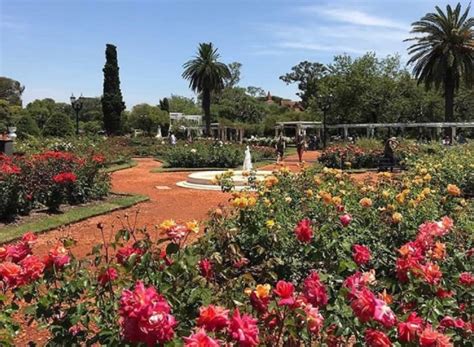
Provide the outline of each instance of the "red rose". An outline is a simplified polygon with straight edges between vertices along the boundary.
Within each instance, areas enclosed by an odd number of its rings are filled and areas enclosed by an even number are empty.
[[[321,281],[317,272],[313,271],[304,281],[303,290],[303,294],[307,301],[313,305],[318,307],[325,306],[328,301],[328,296],[325,288]]]
[[[211,261],[207,259],[201,259],[198,264],[200,272],[202,276],[209,280],[213,277],[213,269]]]
[[[70,172],[66,172],[58,174],[54,176],[53,177],[53,181],[58,184],[68,184],[73,183],[77,180],[77,176],[74,173]]]
[[[349,214],[345,214],[340,216],[339,215],[339,219],[343,227],[347,227],[351,222],[352,220],[352,216]]]
[[[422,347],[452,347],[453,345],[449,337],[433,329],[428,325],[422,332],[419,339],[419,345]]]
[[[370,290],[366,288],[362,288],[358,293],[357,298],[351,302],[351,307],[358,319],[363,323],[367,322],[374,318],[376,303],[376,298],[374,294]]]
[[[364,336],[367,346],[372,347],[388,347],[392,346],[392,344],[390,340],[387,336],[387,335],[380,331],[373,329],[367,329]]]
[[[460,274],[459,278],[459,282],[460,284],[465,286],[468,287],[472,286],[474,283],[474,277],[471,273],[465,272],[464,272]]]
[[[292,306],[295,302],[295,300],[293,296],[294,292],[294,287],[292,283],[281,280],[277,282],[274,292],[280,299],[278,303],[279,306],[283,306],[285,305]]]
[[[369,248],[365,246],[355,244],[357,245],[353,245],[353,252],[352,256],[354,261],[360,266],[365,264],[369,262],[371,259],[371,253]]]
[[[197,320],[197,326],[205,328],[208,331],[218,331],[222,330],[227,327],[228,323],[228,316],[229,310],[222,307],[213,305],[208,305],[210,306],[200,308],[199,311],[200,314]]]
[[[422,318],[418,317],[416,312],[412,312],[405,321],[398,324],[397,328],[399,340],[403,342],[415,342],[416,337],[418,336],[421,331],[423,327],[423,322]]]
[[[295,228],[294,231],[298,240],[305,243],[309,243],[313,237],[313,231],[311,227],[311,221],[307,218],[300,221]]]
[[[116,269],[111,267],[109,267],[101,272],[98,277],[98,282],[103,286],[105,286],[107,283],[112,282],[116,279],[118,278],[118,273]]]

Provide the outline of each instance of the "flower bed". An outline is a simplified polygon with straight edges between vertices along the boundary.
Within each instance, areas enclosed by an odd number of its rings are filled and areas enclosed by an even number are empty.
[[[245,147],[240,145],[230,144],[215,144],[207,142],[199,142],[191,145],[181,145],[167,149],[163,156],[169,167],[198,168],[208,168],[212,167],[219,168],[234,168],[243,164]],[[275,154],[273,149],[266,147],[252,147],[251,151],[252,155],[252,161],[256,162],[261,160],[274,158]]]
[[[129,227],[119,231],[114,239],[94,248],[92,259],[77,260],[65,250],[72,240],[63,240],[52,248],[44,261],[32,254],[31,247],[34,237],[28,234],[21,242],[0,249],[0,275],[3,291],[11,294],[3,302],[0,326],[6,336],[16,328],[11,317],[17,310],[16,301],[27,298],[26,316],[48,326],[52,343],[69,345],[78,344],[124,345],[128,343],[161,344],[196,346],[200,343],[216,346],[232,343],[239,346],[274,345],[319,345],[340,346],[354,344],[372,346],[410,345],[433,346],[469,345],[472,335],[473,304],[473,202],[461,198],[462,191],[454,184],[442,185],[433,177],[419,180],[410,173],[401,177],[392,177],[389,173],[380,174],[378,182],[370,185],[354,183],[339,170],[328,169],[318,172],[311,169],[295,175],[283,168],[259,184],[257,191],[235,193],[231,200],[232,208],[213,211],[205,234],[195,245],[184,247],[189,237],[200,230],[195,221],[183,224],[165,220],[159,227],[161,237],[157,241],[154,230]],[[97,230],[105,235],[101,224]]]
[[[474,197],[474,144],[467,144],[465,145],[443,147],[439,146],[434,148],[430,146],[423,151],[408,152],[406,160],[406,164],[411,168],[412,177],[418,181],[426,177],[434,187],[439,186],[446,186],[449,184],[455,184],[460,188],[465,196]]]
[[[100,168],[105,160],[103,156],[99,155],[80,157],[68,152],[49,151],[43,153],[26,156],[8,157],[0,156],[0,219],[10,219],[19,214],[28,214],[32,209],[44,206],[53,211],[58,211],[61,204],[76,204],[98,199],[106,195],[109,190],[109,180],[107,175],[100,172]]]
[[[364,149],[355,145],[348,144],[350,145],[339,145],[331,146],[321,153],[319,161],[324,166],[332,168],[349,168],[355,169],[366,168],[366,169],[378,167],[379,160],[383,153],[381,149]]]

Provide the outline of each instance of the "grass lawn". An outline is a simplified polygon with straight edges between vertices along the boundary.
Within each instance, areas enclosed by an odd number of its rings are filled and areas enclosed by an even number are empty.
[[[130,160],[130,161],[123,163],[119,164],[115,164],[110,166],[103,169],[103,172],[110,173],[121,170],[126,169],[133,167],[137,165],[137,162],[133,160]]]
[[[88,218],[107,213],[112,211],[126,208],[149,199],[147,196],[139,195],[117,195],[109,199],[102,201],[98,201],[82,206],[73,207],[61,214],[53,215],[49,215],[34,217],[30,220],[24,223],[7,226],[0,228],[0,244],[12,241],[19,238],[25,233],[30,231],[35,233],[39,233],[43,232],[84,220]]]

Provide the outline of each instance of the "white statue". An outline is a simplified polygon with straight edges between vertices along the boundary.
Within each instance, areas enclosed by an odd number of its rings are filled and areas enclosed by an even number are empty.
[[[249,146],[247,146],[245,152],[245,156],[243,166],[243,171],[251,171],[253,167],[252,164],[251,159],[251,155]]]
[[[160,139],[162,138],[161,126],[158,126],[157,132],[157,136],[156,134],[155,138]]]

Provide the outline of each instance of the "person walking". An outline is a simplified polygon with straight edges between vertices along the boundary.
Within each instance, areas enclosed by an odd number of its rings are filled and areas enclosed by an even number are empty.
[[[284,153],[286,146],[285,140],[284,140],[282,135],[280,134],[278,138],[277,142],[275,145],[276,152],[277,156],[277,164],[281,162],[283,159]]]
[[[298,132],[295,139],[296,146],[299,160],[300,164],[303,160],[303,155],[305,148],[306,143],[305,142],[305,137],[302,132]]]

